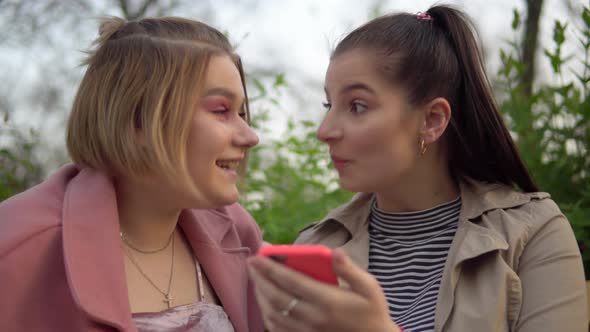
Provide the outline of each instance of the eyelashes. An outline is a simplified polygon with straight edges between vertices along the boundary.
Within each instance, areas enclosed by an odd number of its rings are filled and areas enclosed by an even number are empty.
[[[350,111],[355,114],[358,114],[363,113],[367,111],[368,107],[367,103],[361,100],[356,99],[352,101],[350,105]]]
[[[219,98],[211,98],[211,100],[206,101],[204,104],[205,109],[213,114],[228,118],[234,114],[238,115],[242,119],[246,121],[248,117],[242,104],[238,109],[233,109],[228,102],[223,99]]]
[[[348,109],[350,112],[356,115],[359,114],[366,112],[368,109],[368,104],[364,101],[359,99],[355,99],[350,102]],[[322,105],[326,111],[330,111],[332,108],[332,104],[329,102],[323,102]]]
[[[228,108],[222,108],[218,109],[212,110],[212,113],[228,118],[232,115],[232,111]],[[236,113],[242,120],[246,121],[248,117],[246,112],[241,111]]]

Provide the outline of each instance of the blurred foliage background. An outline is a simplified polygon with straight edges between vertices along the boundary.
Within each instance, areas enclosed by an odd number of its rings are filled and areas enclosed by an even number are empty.
[[[590,51],[590,12],[587,6],[572,6],[572,17],[554,22],[552,44],[542,46],[539,41],[539,24],[544,4],[542,0],[525,0],[525,11],[514,10],[512,24],[506,28],[505,44],[501,46],[499,70],[490,73],[496,96],[524,159],[541,189],[550,193],[571,222],[583,253],[586,275],[590,276],[590,248]],[[274,243],[291,243],[304,225],[322,218],[331,209],[347,201],[353,194],[339,190],[335,172],[330,168],[327,150],[315,137],[316,122],[291,118],[287,119],[286,131],[279,137],[264,140],[252,151],[242,202],[263,229],[265,240]],[[68,162],[64,149],[51,150],[35,130],[20,128],[10,119],[15,107],[11,95],[0,91],[0,202],[40,182],[51,170],[46,166]],[[89,12],[94,8],[85,0],[0,1],[0,17],[5,22],[0,27],[0,44],[26,43],[35,38],[51,39],[42,32],[51,30],[51,23],[65,7]],[[285,112],[280,98],[289,84],[289,78],[278,71],[266,68],[247,68],[254,126],[261,133],[268,131],[270,115],[274,112]],[[118,8],[119,15],[130,19],[167,14],[183,5],[181,0],[154,0],[130,1],[120,0],[109,3]],[[35,89],[30,107],[67,108],[70,96],[58,79],[47,79]],[[549,80],[538,78],[538,65],[553,72]],[[75,28],[80,20],[70,16],[66,24]],[[44,74],[48,77],[56,77],[56,69],[50,66]],[[203,11],[211,10],[209,1],[200,3]],[[76,83],[65,71],[63,76]],[[372,16],[380,13],[376,5]]]

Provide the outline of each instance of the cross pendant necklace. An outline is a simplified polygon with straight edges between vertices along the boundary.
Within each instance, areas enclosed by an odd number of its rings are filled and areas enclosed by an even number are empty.
[[[175,241],[174,232],[171,237],[171,242],[172,246],[171,253],[171,258],[170,275],[168,283],[167,291],[165,292],[158,287],[148,276],[141,268],[137,261],[133,257],[129,251],[124,248],[122,249],[125,254],[140,273],[155,289],[165,297],[164,301],[167,305],[168,309],[171,308],[172,304],[174,300],[172,296],[170,295],[171,291],[171,286],[173,278],[174,266]],[[122,239],[124,238],[122,232],[120,235]]]
[[[173,302],[174,299],[173,298],[170,294],[165,294],[165,299],[162,301],[167,303],[168,308],[171,308],[171,306]]]

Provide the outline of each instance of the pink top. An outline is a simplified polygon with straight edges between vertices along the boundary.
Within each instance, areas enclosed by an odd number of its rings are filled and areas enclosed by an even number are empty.
[[[135,313],[131,315],[138,332],[235,332],[232,324],[227,314],[221,306],[211,303],[206,303],[205,299],[201,266],[195,258],[195,264],[197,280],[197,290],[198,302],[174,307],[163,311],[157,312]]]
[[[152,313],[134,313],[132,316],[137,329],[140,332],[234,332],[234,329],[227,315],[221,306],[215,304],[198,302],[190,304],[178,306],[160,312]]]

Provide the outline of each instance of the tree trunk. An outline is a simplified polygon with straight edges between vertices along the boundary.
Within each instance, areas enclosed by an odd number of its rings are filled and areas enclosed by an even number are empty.
[[[525,24],[523,43],[523,51],[521,60],[525,68],[521,83],[524,89],[524,97],[529,99],[532,95],[532,90],[535,77],[536,67],[536,58],[539,35],[539,26],[542,8],[543,6],[543,0],[526,0],[527,14]]]

